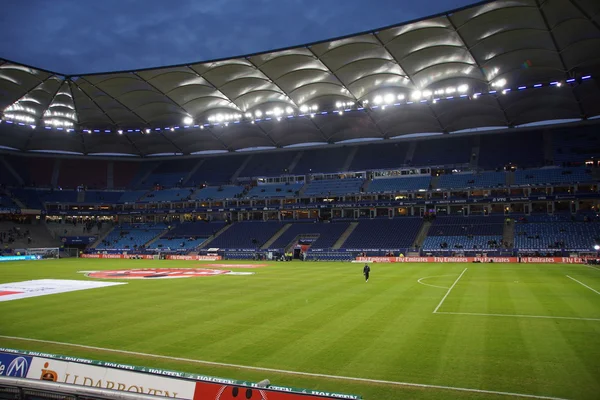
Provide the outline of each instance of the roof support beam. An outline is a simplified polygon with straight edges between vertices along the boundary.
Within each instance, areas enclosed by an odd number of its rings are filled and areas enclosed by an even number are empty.
[[[577,2],[573,0],[569,0],[572,5],[584,16],[588,19],[590,23],[592,23],[600,32],[600,24],[595,21],[594,20]]]
[[[380,134],[382,138],[386,138],[386,135],[383,129],[379,126],[374,118],[371,113],[371,108],[365,108],[360,100],[356,96],[355,94],[348,89],[335,72],[318,57],[311,48],[307,46],[307,48],[313,56],[321,62],[346,91],[348,93],[350,93],[356,104],[363,108],[365,112],[369,119],[377,129]],[[313,122],[318,128],[324,136],[325,136],[320,127],[313,121]],[[329,137],[325,139],[329,142]]]
[[[388,53],[391,58],[406,74],[406,76],[409,80],[413,88],[416,88],[413,78],[409,73],[402,65],[399,61],[392,53],[383,42],[376,33],[373,33],[374,38],[378,41],[384,50]],[[438,115],[433,108],[429,101],[425,103],[436,120],[440,127],[443,133],[448,133],[447,129],[444,126],[441,122]]]
[[[81,76],[78,78],[84,81],[97,90],[100,91],[112,99],[124,108],[133,114],[141,120],[144,124],[149,125],[149,122],[145,120],[142,116],[135,112],[135,111],[124,104],[119,100],[117,98],[110,95],[88,80],[85,77]],[[83,91],[84,91],[76,82],[75,84]]]
[[[561,52],[552,29],[542,8],[544,4],[541,4],[540,0],[536,0],[536,2],[538,9],[546,27],[551,38],[557,54],[560,60],[566,79],[568,79],[572,77],[569,72]],[[571,84],[571,92],[574,98],[577,103],[580,113],[580,115],[583,120],[587,120],[587,116],[583,107],[581,101],[579,97],[575,91],[575,86]]]
[[[447,13],[446,17],[457,36],[460,40],[464,47],[466,49],[480,71],[483,69],[480,64],[471,51],[471,48],[468,47],[463,37],[460,33],[457,27],[453,21],[452,22],[451,16]],[[497,96],[493,96],[498,106],[502,112],[507,126],[509,127],[514,126],[508,117],[505,109],[502,105],[500,101]]]

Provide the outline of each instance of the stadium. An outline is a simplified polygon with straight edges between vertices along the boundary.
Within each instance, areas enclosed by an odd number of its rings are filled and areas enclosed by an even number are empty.
[[[224,59],[138,70],[68,75],[0,58],[0,399],[274,399],[598,399],[600,391],[600,6],[597,0],[491,0],[421,19],[315,43]]]

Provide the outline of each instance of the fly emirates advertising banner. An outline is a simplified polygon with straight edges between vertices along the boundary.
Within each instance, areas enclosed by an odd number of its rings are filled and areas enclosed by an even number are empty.
[[[289,400],[362,399],[361,396],[269,385],[266,389],[254,383],[152,368],[142,367],[41,353],[0,348],[0,366],[4,360],[11,368],[5,367],[6,375],[36,380],[41,380],[106,389],[181,399],[196,400],[236,400],[241,398],[252,400]]]

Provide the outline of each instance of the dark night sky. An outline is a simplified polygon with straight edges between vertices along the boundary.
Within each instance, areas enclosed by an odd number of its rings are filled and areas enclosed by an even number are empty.
[[[321,40],[407,21],[475,3],[474,0],[221,0],[5,0],[0,17],[0,57],[65,74],[85,73],[144,68],[229,57]]]

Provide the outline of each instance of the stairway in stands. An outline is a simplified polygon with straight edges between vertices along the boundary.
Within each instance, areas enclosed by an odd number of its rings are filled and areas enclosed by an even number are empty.
[[[339,249],[356,228],[358,226],[359,222],[351,222],[349,226],[344,232],[338,239],[335,243],[332,248],[335,249]]]
[[[226,224],[225,226],[214,235],[210,237],[199,246],[198,248],[206,248],[212,241],[223,233],[227,230],[233,226],[233,224]]]
[[[261,248],[262,249],[267,249],[284,233],[293,225],[291,223],[287,223],[289,224],[286,224],[269,239]]]
[[[515,224],[513,219],[511,219],[509,224],[505,223],[504,222],[503,237],[503,241],[508,243],[512,245],[511,248],[514,247],[515,231]]]
[[[414,245],[418,246],[419,249],[422,248],[423,243],[425,240],[428,234],[430,228],[432,224],[430,221],[424,221],[424,222],[415,240],[415,241]],[[420,252],[408,252],[408,256],[418,256]]]

